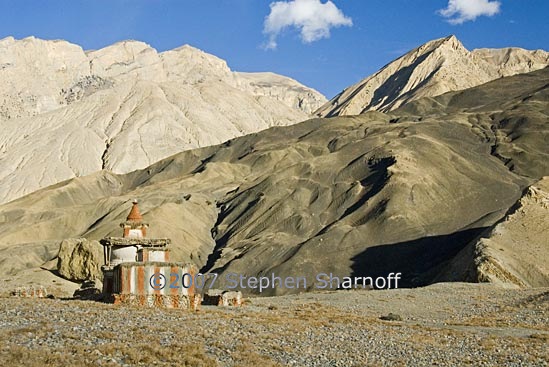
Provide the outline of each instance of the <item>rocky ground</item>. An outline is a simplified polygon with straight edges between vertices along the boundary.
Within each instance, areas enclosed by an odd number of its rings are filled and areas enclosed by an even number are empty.
[[[523,290],[498,288],[492,285],[454,283],[433,285],[425,288],[373,291],[362,290],[315,293],[278,297],[248,299],[242,308],[203,307],[199,313],[188,313],[178,310],[143,309],[81,301],[53,299],[0,298],[0,366],[22,365],[33,366],[56,365],[87,366],[152,366],[434,366],[472,365],[477,366],[548,366],[547,350],[549,339],[549,288]]]

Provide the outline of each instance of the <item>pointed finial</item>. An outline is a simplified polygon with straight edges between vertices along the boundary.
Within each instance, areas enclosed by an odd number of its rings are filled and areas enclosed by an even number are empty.
[[[128,213],[127,221],[139,222],[143,220],[138,207],[138,203],[137,199],[134,199],[133,201],[133,205],[131,209],[129,215]]]

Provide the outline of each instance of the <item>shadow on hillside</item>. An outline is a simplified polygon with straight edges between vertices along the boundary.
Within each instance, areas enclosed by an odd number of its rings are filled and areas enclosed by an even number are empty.
[[[389,273],[402,273],[399,288],[407,288],[428,285],[452,258],[469,243],[488,228],[482,227],[457,232],[447,235],[434,236],[393,244],[382,245],[371,247],[352,258],[353,263],[352,267],[352,277],[387,277]]]

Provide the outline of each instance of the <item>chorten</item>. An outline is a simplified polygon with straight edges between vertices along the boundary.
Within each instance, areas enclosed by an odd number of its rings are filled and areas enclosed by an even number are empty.
[[[124,222],[120,224],[122,231],[122,237],[104,237],[100,242],[104,247],[104,258],[105,264],[102,268],[103,274],[103,293],[112,295],[125,293],[143,295],[150,293],[147,287],[149,283],[142,278],[146,275],[143,270],[147,269],[147,275],[152,265],[158,268],[162,266],[187,266],[179,263],[169,263],[169,251],[168,246],[172,241],[168,238],[147,238],[147,232],[149,225],[144,222],[137,200],[133,200],[131,209]]]
[[[120,224],[122,231],[122,237],[104,237],[100,242],[104,247],[104,254],[105,264],[102,268],[104,277],[103,284],[103,291],[106,300],[110,302],[155,307],[180,308],[196,310],[201,300],[200,294],[195,294],[195,283],[189,280],[195,278],[198,273],[197,267],[193,264],[170,261],[168,245],[172,242],[167,238],[147,238],[147,231],[149,226],[144,220],[139,208],[137,200],[133,200],[131,209],[124,222]]]

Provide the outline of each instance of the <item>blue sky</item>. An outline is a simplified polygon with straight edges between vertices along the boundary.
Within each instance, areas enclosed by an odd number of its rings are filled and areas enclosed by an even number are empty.
[[[531,49],[549,49],[549,0],[500,0],[496,6],[492,0],[332,0],[331,17],[326,16],[326,27],[331,35],[323,34],[323,25],[316,24],[326,8],[321,8],[311,19],[301,22],[301,13],[285,13],[282,6],[278,19],[273,16],[274,31],[269,35],[264,33],[265,19],[270,13],[272,0],[16,0],[0,0],[0,38],[11,36],[22,38],[32,35],[44,39],[64,39],[80,45],[85,49],[97,49],[124,39],[142,40],[161,51],[188,44],[225,59],[234,71],[271,71],[292,77],[320,91],[330,98],[346,87],[358,81],[407,51],[429,40],[455,34],[467,48],[516,46]],[[463,11],[451,15],[450,3],[472,7],[481,14],[471,21]],[[301,32],[303,23],[315,27],[313,33]],[[296,0],[302,2],[326,4],[326,0]],[[277,48],[266,48],[274,37]],[[447,8],[446,18],[439,12]],[[330,24],[341,24],[330,29]]]

